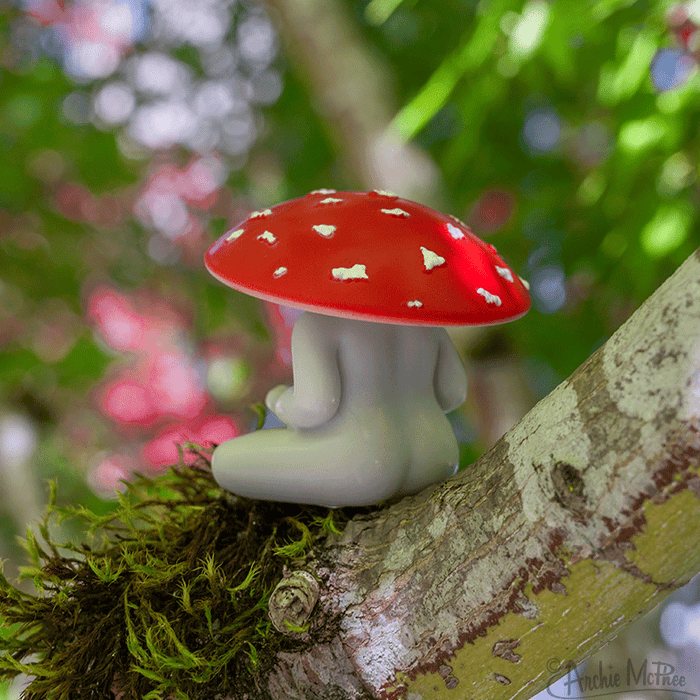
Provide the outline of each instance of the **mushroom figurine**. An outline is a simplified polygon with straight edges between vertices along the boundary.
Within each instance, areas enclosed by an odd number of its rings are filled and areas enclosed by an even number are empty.
[[[456,474],[459,460],[457,439],[445,414],[461,405],[466,397],[466,373],[457,352],[443,326],[496,324],[521,317],[531,306],[527,286],[498,255],[495,247],[480,240],[460,220],[384,191],[354,192],[320,191],[255,212],[216,241],[204,256],[207,269],[222,283],[256,297],[303,310],[292,331],[293,386],[276,386],[266,396],[266,406],[287,426],[240,435],[215,447],[212,460],[213,475],[221,487],[243,497],[339,507],[371,505],[392,497],[411,494]]]

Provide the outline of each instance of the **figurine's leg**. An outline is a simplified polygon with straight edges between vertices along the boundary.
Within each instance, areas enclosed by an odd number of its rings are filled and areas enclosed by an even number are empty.
[[[441,482],[455,474],[459,465],[459,447],[452,426],[438,405],[415,406],[407,415],[405,424],[407,428],[406,436],[411,446],[411,464],[408,475],[401,490],[401,494],[410,494],[421,490],[431,484]]]
[[[399,491],[408,469],[407,450],[397,443],[395,430],[380,430],[369,435],[366,431],[348,431],[347,425],[345,431],[322,432],[297,430],[282,428],[260,431],[229,440],[215,449],[212,461],[212,470],[217,483],[223,488],[241,496],[259,499],[334,506],[369,505],[390,497]]]

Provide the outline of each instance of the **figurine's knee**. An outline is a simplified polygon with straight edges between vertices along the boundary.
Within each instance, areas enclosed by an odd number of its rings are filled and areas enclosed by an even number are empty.
[[[249,445],[250,439],[255,433],[248,435],[243,435],[227,441],[215,448],[211,460],[212,473],[217,484],[226,490],[236,493],[241,486],[249,477],[251,468],[250,455],[253,451]]]
[[[276,428],[256,432],[235,438],[219,445],[214,451],[212,458],[212,473],[219,486],[235,494],[249,498],[275,501],[280,500],[298,502],[299,481],[303,481],[290,462],[289,455],[293,453],[294,433],[285,428]]]

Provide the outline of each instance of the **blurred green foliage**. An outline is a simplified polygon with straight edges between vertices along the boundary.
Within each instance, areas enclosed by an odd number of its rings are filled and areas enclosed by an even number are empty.
[[[450,211],[463,217],[485,191],[495,187],[513,194],[516,212],[503,229],[488,237],[525,278],[534,264],[561,264],[569,282],[580,282],[585,287],[554,315],[535,312],[507,331],[525,354],[545,359],[561,377],[575,368],[695,247],[697,136],[698,77],[694,75],[681,87],[660,95],[649,79],[650,62],[656,50],[673,42],[664,17],[669,2],[600,2],[583,4],[570,0],[546,4],[545,28],[534,47],[517,50],[511,29],[526,13],[536,11],[542,3],[505,0],[402,3],[377,27],[367,21],[366,2],[350,4],[366,42],[389,64],[401,108],[394,121],[395,130],[426,148],[441,169]],[[96,267],[132,287],[162,273],[145,252],[144,238],[133,221],[112,232],[67,219],[56,212],[41,156],[49,150],[60,154],[65,167],[59,178],[80,182],[96,195],[127,187],[142,179],[146,163],[121,156],[113,133],[69,122],[61,115],[61,100],[76,88],[50,59],[42,58],[33,64],[3,71],[0,101],[0,200],[4,216],[0,279],[22,294],[17,316],[32,317],[43,300],[59,298],[80,313],[80,286]],[[277,190],[281,198],[300,195],[321,183],[343,188],[343,170],[324,136],[321,117],[314,110],[314,100],[294,73],[286,72],[283,96],[267,112],[268,127],[257,149],[272,152],[283,173]],[[561,139],[551,151],[537,152],[524,143],[523,127],[529,113],[549,110],[561,119]],[[32,361],[30,349],[12,344],[4,348],[0,384],[6,399]],[[71,360],[55,366],[58,384],[82,384],[86,378]],[[1,49],[7,53],[13,12],[2,16]],[[255,195],[245,169],[232,176],[232,184]],[[587,132],[601,153],[580,155]],[[187,268],[166,271],[180,280],[203,271]],[[197,63],[191,52],[181,52],[180,60]],[[92,352],[84,342],[75,353]],[[128,270],[119,252],[127,253]]]

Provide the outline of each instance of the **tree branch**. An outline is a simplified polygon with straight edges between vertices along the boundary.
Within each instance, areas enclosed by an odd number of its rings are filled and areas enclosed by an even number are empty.
[[[328,698],[466,698],[528,698],[608,641],[700,570],[700,475],[700,249],[604,345],[478,461],[447,482],[368,515],[358,516],[300,567],[321,578],[320,599],[311,615],[305,650],[281,654],[269,680],[269,693],[280,700]]]

